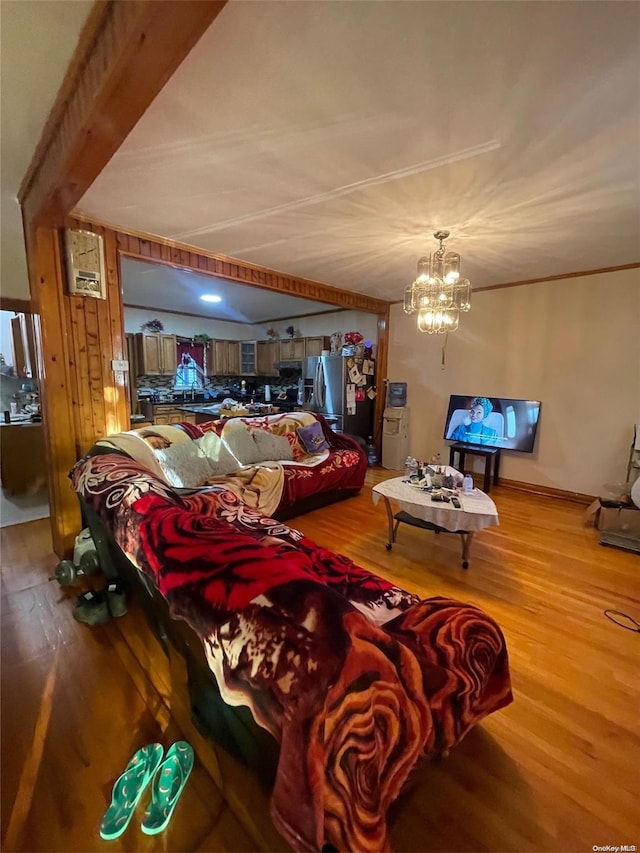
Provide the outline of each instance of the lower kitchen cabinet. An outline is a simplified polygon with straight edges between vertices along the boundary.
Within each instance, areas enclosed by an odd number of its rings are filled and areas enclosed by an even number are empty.
[[[165,405],[160,404],[153,407],[153,415],[154,425],[169,425],[179,423],[196,423],[196,418],[195,414],[190,413],[174,405],[169,404]]]
[[[45,443],[42,423],[27,423],[2,424],[0,436],[0,476],[3,490],[9,495],[21,495],[34,494],[45,487],[47,479],[47,469],[45,455]]]

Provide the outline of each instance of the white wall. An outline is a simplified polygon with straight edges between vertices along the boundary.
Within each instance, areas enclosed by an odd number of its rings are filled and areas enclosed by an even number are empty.
[[[427,459],[437,449],[448,462],[447,444],[442,438],[449,394],[473,394],[542,400],[542,407],[534,454],[503,451],[501,473],[504,478],[597,496],[604,483],[624,481],[635,422],[640,423],[640,269],[635,269],[474,293],[470,313],[462,316],[459,330],[449,335],[442,365],[443,336],[418,333],[415,316],[406,316],[398,304],[391,309],[388,380],[408,382],[412,455]]]
[[[190,316],[174,314],[153,309],[141,309],[124,307],[125,332],[132,333],[140,332],[142,324],[152,319],[159,319],[164,325],[166,332],[187,337],[197,334],[207,334],[213,338],[236,340],[246,340],[261,339],[266,337],[262,327],[224,321],[218,321]]]
[[[367,312],[347,310],[349,311],[339,311],[323,314],[277,321],[260,327],[261,331],[260,338],[266,338],[266,329],[272,327],[277,329],[281,338],[287,338],[285,330],[289,325],[293,325],[302,337],[324,335],[329,336],[334,332],[339,331],[343,333],[350,331],[358,331],[362,333],[365,340],[369,340],[376,346],[378,338],[378,331],[377,327],[378,315]]]
[[[287,338],[285,331],[287,326],[292,325],[300,331],[301,336],[331,335],[335,331],[345,332],[355,330],[360,331],[365,339],[377,343],[377,315],[368,312],[352,311],[339,311],[307,317],[283,320],[267,324],[255,325],[209,320],[150,309],[143,309],[124,307],[125,331],[133,333],[140,332],[143,323],[156,318],[162,321],[167,332],[188,337],[200,333],[207,333],[213,338],[237,340],[267,340],[267,329],[273,327],[277,329],[281,338]]]

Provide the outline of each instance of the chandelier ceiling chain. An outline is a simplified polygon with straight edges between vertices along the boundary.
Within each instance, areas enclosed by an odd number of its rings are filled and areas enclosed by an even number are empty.
[[[417,313],[417,323],[419,331],[431,334],[440,334],[457,330],[459,323],[459,313],[470,311],[471,285],[468,279],[460,279],[460,254],[445,250],[444,241],[449,237],[450,231],[438,230],[433,235],[439,242],[439,247],[432,255],[420,257],[417,264],[417,276],[414,282],[405,288],[403,310],[408,314]]]

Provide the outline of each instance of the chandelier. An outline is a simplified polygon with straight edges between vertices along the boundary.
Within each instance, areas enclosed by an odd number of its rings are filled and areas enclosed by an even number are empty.
[[[460,279],[460,254],[446,251],[443,242],[449,237],[450,231],[436,231],[433,236],[441,243],[439,247],[432,255],[419,258],[417,265],[417,276],[414,282],[405,288],[403,311],[408,314],[417,313],[418,330],[430,334],[454,331],[459,327],[459,312],[466,312],[470,311],[471,285],[468,279]]]

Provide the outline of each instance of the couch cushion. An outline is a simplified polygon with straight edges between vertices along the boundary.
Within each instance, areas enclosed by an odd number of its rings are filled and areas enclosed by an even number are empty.
[[[316,421],[314,423],[297,428],[297,433],[307,453],[312,454],[318,454],[329,450],[329,446],[322,429],[320,422]]]
[[[252,431],[254,441],[258,450],[260,457],[259,461],[263,462],[268,461],[292,461],[294,457],[293,454],[293,449],[286,437],[287,436],[274,434],[265,429],[257,429]]]
[[[167,482],[174,487],[185,488],[196,488],[202,485],[213,473],[210,461],[195,441],[190,440],[186,442],[180,442],[164,449],[155,450],[154,453],[164,473]]]
[[[241,465],[251,465],[261,461],[260,453],[253,437],[253,432],[240,418],[234,418],[228,420],[223,429],[222,436],[223,441],[231,452]]]
[[[204,436],[194,441],[209,461],[212,475],[216,476],[229,474],[237,470],[242,465],[231,452],[220,436],[212,432],[206,432]]]

